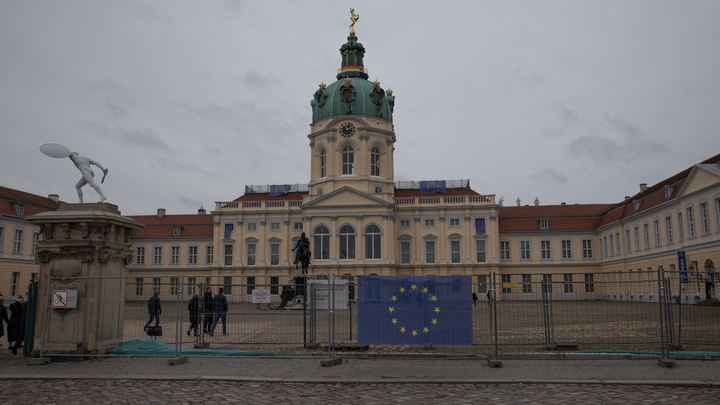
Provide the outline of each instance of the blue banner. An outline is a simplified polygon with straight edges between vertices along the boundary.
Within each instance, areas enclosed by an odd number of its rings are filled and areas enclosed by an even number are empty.
[[[446,183],[443,179],[443,181],[420,181],[420,190],[421,194],[434,193],[446,193]]]
[[[486,233],[485,220],[484,218],[476,218],[475,221],[476,234],[484,234]]]
[[[685,251],[681,251],[677,253],[678,257],[678,265],[680,280],[681,283],[688,283],[688,278],[686,260]]]
[[[358,276],[358,343],[367,344],[453,345],[473,345],[472,294],[472,283],[471,276],[415,276],[411,277],[393,276],[389,277],[371,276]]]
[[[224,239],[230,238],[229,237],[230,235],[234,229],[234,224],[230,224],[225,224],[224,235]]]
[[[273,197],[274,196],[282,196],[287,194],[291,189],[291,185],[271,185],[270,187],[269,196]]]

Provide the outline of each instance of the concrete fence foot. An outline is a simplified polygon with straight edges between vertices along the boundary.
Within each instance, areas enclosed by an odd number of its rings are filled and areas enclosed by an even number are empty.
[[[663,359],[659,359],[658,361],[658,365],[665,368],[672,368],[676,367],[676,363],[674,361]]]
[[[322,360],[321,362],[321,366],[324,367],[330,367],[342,364],[342,359],[340,358],[333,358],[335,359]]]
[[[502,362],[496,359],[492,358],[488,358],[487,362],[488,366],[488,367],[495,368],[501,368],[502,366]]]
[[[167,364],[171,366],[174,365],[178,365],[183,364],[188,362],[188,358],[186,357],[178,357],[168,360]]]
[[[43,365],[50,364],[51,360],[50,358],[28,358],[27,364],[30,365]]]

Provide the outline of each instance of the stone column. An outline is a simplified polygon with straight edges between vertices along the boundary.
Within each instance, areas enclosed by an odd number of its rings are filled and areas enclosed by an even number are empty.
[[[61,204],[57,211],[44,212],[28,218],[29,223],[41,226],[42,240],[34,259],[40,266],[35,339],[35,352],[40,349],[44,323],[45,336],[43,346],[44,354],[74,354],[83,355],[104,354],[123,340],[123,334],[126,280],[126,266],[132,263],[134,257],[130,242],[131,232],[145,226],[129,218],[121,216],[116,205],[105,203],[88,203],[84,204]],[[52,308],[52,300],[47,295],[54,290],[77,290],[77,308]],[[61,279],[49,280],[52,277],[65,277]]]

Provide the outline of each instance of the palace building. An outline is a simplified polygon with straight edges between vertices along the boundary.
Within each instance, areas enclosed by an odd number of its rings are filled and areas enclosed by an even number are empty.
[[[468,180],[434,181],[396,181],[394,177],[395,129],[393,123],[395,95],[376,81],[371,82],[363,61],[365,49],[352,30],[341,50],[341,63],[332,84],[321,83],[311,99],[312,111],[307,158],[311,161],[308,183],[248,186],[236,200],[219,202],[209,214],[202,208],[194,215],[169,215],[161,208],[156,215],[131,216],[147,227],[133,233],[134,263],[128,267],[128,299],[146,300],[157,289],[166,297],[179,294],[179,276],[185,276],[185,284],[221,284],[232,301],[249,301],[253,286],[270,285],[274,295],[290,275],[298,274],[291,249],[303,233],[310,239],[312,255],[310,274],[335,274],[351,279],[359,275],[474,275],[478,292],[484,293],[493,273],[506,287],[497,292],[499,299],[539,299],[537,280],[552,281],[563,287],[552,291],[553,295],[589,299],[652,300],[650,291],[623,290],[600,282],[633,280],[661,267],[667,271],[678,271],[677,252],[685,251],[692,281],[685,287],[684,302],[696,302],[704,297],[705,285],[701,278],[715,279],[715,265],[720,259],[720,155],[716,155],[650,187],[643,184],[635,195],[613,204],[503,206],[492,194],[482,195],[472,190]],[[25,215],[58,207],[57,197],[44,198],[0,187],[0,278],[0,292],[18,293],[18,283],[26,282],[38,268],[31,261],[31,251],[39,237],[38,230],[28,224],[16,206],[25,203]],[[244,284],[243,290],[233,290],[233,284]],[[192,294],[197,288],[185,288],[183,294]]]

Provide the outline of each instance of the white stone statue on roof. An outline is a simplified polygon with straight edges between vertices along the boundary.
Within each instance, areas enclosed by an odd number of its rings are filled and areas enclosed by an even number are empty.
[[[540,204],[540,202],[538,198],[536,197],[534,201],[534,205],[537,206],[541,205]]]
[[[521,201],[519,197],[516,201],[516,205],[519,206],[521,206]]]
[[[40,147],[41,152],[47,156],[58,158],[69,157],[82,174],[80,181],[76,184],[76,188],[80,203],[83,203],[83,194],[81,188],[87,184],[94,188],[101,197],[100,203],[108,199],[103,193],[100,187],[94,181],[94,173],[91,168],[91,165],[95,165],[101,169],[103,173],[103,177],[100,183],[104,183],[105,177],[108,173],[108,169],[104,168],[100,163],[89,158],[81,156],[76,152],[70,152],[70,150],[62,145],[49,143],[45,144]]]

